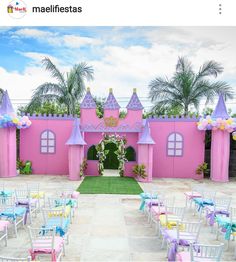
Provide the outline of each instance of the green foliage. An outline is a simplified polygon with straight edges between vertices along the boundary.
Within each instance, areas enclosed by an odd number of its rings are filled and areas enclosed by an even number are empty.
[[[79,102],[83,95],[85,91],[85,80],[93,80],[93,68],[85,63],[79,63],[78,65],[74,65],[72,69],[64,75],[58,69],[52,62],[49,58],[43,58],[42,62],[46,69],[56,81],[55,83],[46,82],[36,88],[34,92],[28,107],[39,108],[43,103],[48,102],[58,105],[65,106],[67,114],[76,114],[77,110],[76,106]]]
[[[151,81],[149,85],[149,96],[155,104],[153,111],[165,110],[166,108],[171,109],[180,108],[186,116],[189,112],[189,107],[194,106],[198,110],[201,99],[206,99],[206,103],[213,101],[214,97],[220,93],[224,94],[225,98],[233,98],[233,89],[226,82],[218,81],[211,81],[209,77],[216,77],[223,72],[223,67],[218,63],[214,61],[209,61],[203,64],[200,68],[198,72],[194,72],[192,64],[184,57],[179,57],[176,67],[176,71],[172,78],[164,77],[158,77]]]
[[[87,168],[88,164],[87,165],[87,160],[85,157],[80,165],[80,177],[81,177],[85,176],[85,172]]]
[[[138,164],[134,166],[132,170],[134,174],[136,177],[141,177],[139,178],[145,179],[147,177],[146,168],[144,164],[138,165]]]
[[[119,162],[119,166],[118,168],[120,176],[123,177],[124,175],[125,166],[125,162],[127,162],[126,155],[126,150],[125,146],[127,142],[126,138],[118,135],[112,135],[104,134],[103,138],[100,142],[96,147],[97,152],[97,156],[99,160],[98,167],[98,171],[101,176],[103,175],[104,169],[104,162],[106,158],[106,156],[109,152],[109,150],[105,150],[105,145],[109,143],[113,143],[116,144],[117,148],[117,150],[115,153]]]
[[[102,118],[104,114],[104,108],[105,98],[101,98],[94,96],[93,98],[96,104],[96,113],[99,118]]]
[[[119,114],[119,118],[124,119],[126,117],[127,113],[126,111],[122,110],[121,110]]]
[[[197,169],[196,170],[196,174],[200,175],[202,174],[205,175],[203,174],[208,174],[209,173],[208,164],[205,162],[201,163],[203,164],[198,165]]]
[[[19,159],[17,161],[17,170],[19,170],[20,174],[28,174],[26,175],[32,174],[32,162],[28,160],[26,161],[25,162]]]
[[[0,88],[0,104],[1,106],[2,98],[4,90]]]

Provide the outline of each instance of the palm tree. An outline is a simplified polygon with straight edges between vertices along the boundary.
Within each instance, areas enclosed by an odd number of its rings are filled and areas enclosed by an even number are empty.
[[[189,107],[193,105],[197,110],[198,110],[201,99],[206,99],[206,104],[210,101],[212,101],[217,94],[222,93],[224,94],[225,98],[233,98],[233,93],[232,89],[226,82],[220,81],[211,81],[210,77],[216,77],[223,72],[223,67],[218,63],[214,61],[210,61],[206,62],[202,65],[197,73],[193,70],[192,64],[184,57],[179,57],[176,67],[176,71],[172,78],[162,77],[158,77],[151,81],[149,85],[149,96],[154,104],[153,111],[156,108],[160,109],[162,107],[169,107],[171,108],[180,107],[183,111],[186,116],[189,112]]]
[[[84,80],[92,80],[94,71],[92,67],[83,62],[76,65],[67,73],[65,77],[52,62],[49,58],[43,58],[42,62],[46,69],[46,70],[50,72],[52,76],[57,82],[55,83],[47,82],[43,84],[36,88],[29,104],[29,108],[37,107],[41,104],[47,102],[53,102],[59,105],[65,105],[67,109],[68,114],[76,114],[76,106],[83,95],[85,91],[85,85]]]
[[[4,93],[4,90],[0,88],[0,105],[1,105],[3,93]]]

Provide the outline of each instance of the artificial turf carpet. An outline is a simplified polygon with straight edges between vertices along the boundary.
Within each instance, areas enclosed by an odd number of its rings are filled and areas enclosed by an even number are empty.
[[[82,194],[125,194],[134,195],[142,193],[143,191],[142,189],[134,178],[126,177],[106,177],[98,176],[100,177],[87,176],[80,185],[78,189],[78,191]]]

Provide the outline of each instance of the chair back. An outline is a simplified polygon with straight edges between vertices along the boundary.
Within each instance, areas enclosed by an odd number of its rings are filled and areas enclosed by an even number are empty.
[[[50,209],[52,209],[56,207],[64,207],[65,209],[67,201],[65,198],[53,197],[49,197],[48,200],[48,204]]]
[[[169,221],[182,221],[184,217],[186,209],[185,207],[168,206],[165,206],[165,210],[166,220],[167,224]]]
[[[0,192],[3,191],[5,191],[5,183],[3,181],[0,185]]]
[[[236,221],[236,207],[231,207],[230,210],[230,221],[233,222],[231,221]]]
[[[164,197],[161,199],[164,206],[166,206],[173,207],[175,203],[175,197]]]
[[[202,225],[202,221],[194,222],[189,222],[183,221],[181,222],[177,222],[177,239],[182,239],[186,240],[190,243],[195,243],[197,242],[199,237],[200,231]]]
[[[20,261],[24,262],[22,261],[26,262],[30,262],[31,261],[31,257],[30,256],[23,258],[16,258],[10,257],[0,256],[0,262],[22,262]]]
[[[15,192],[16,202],[20,200],[29,200],[30,198],[30,191],[26,189],[20,189],[18,190],[19,189],[15,190]]]
[[[206,189],[206,187],[202,185],[193,185],[191,191],[193,196],[195,194],[193,193],[198,193],[202,195],[203,195],[203,193]]]
[[[39,193],[40,189],[40,184],[38,183],[27,183],[26,185],[27,191],[31,192],[32,193]]]
[[[202,195],[203,193],[203,198],[205,199],[212,200],[214,202],[216,194],[216,192],[214,191],[208,190],[207,188],[203,191]]]
[[[229,211],[232,198],[231,197],[227,197],[225,198],[221,197],[221,198],[218,197],[214,199],[214,209],[216,210],[220,210]]]
[[[34,250],[51,249],[49,250],[54,249],[55,233],[55,228],[33,228],[29,226],[28,225],[28,229],[30,240],[31,249]]]
[[[58,208],[53,208],[55,209],[48,208],[50,209],[46,208],[42,208],[42,212],[44,224],[45,225],[47,224],[49,219],[52,218],[58,218],[60,219],[60,223],[59,226],[62,226],[63,224],[63,220],[66,219],[65,211],[64,207],[60,207]]]
[[[1,196],[0,199],[0,210],[8,208],[12,208],[16,206],[15,202],[15,198],[14,196],[10,196],[6,197]]]
[[[210,245],[196,244],[192,244],[190,247],[190,253],[191,261],[194,262],[208,260],[208,259],[211,261],[215,261],[219,262],[221,259],[223,253],[224,245],[222,242],[221,244],[217,245]]]

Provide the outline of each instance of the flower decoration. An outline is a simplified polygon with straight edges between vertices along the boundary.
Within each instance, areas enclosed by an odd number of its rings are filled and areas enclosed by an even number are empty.
[[[224,119],[222,118],[212,119],[210,115],[209,115],[204,118],[201,118],[197,124],[198,130],[219,130],[226,131],[230,133],[234,131],[236,131],[236,121],[232,118]]]
[[[31,125],[32,124],[28,117],[29,116],[26,116],[20,117],[14,114],[3,114],[5,115],[0,115],[0,128],[17,127],[15,128],[22,129],[29,128]]]

